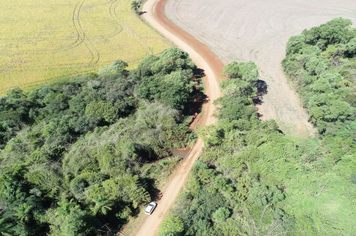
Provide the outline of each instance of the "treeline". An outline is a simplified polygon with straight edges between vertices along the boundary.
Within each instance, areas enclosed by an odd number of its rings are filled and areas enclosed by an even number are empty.
[[[302,99],[303,104],[307,109],[310,116],[310,120],[315,126],[323,137],[329,137],[346,139],[353,143],[356,141],[356,123],[355,119],[356,93],[356,79],[355,75],[356,69],[356,29],[351,27],[352,22],[347,19],[337,18],[326,23],[318,27],[311,28],[310,30],[304,30],[301,35],[295,36],[290,38],[287,44],[286,53],[286,59],[282,62],[285,72],[291,79],[294,83]]]
[[[42,86],[26,94],[18,88],[7,92],[7,96],[0,98],[0,142],[1,146],[0,163],[0,235],[115,235],[131,216],[137,214],[140,205],[151,201],[151,197],[155,197],[155,186],[159,176],[177,162],[177,158],[154,164],[149,164],[170,154],[170,148],[185,147],[194,137],[188,127],[191,104],[199,90],[200,79],[201,75],[186,53],[176,48],[163,51],[159,56],[151,55],[142,60],[137,69],[127,71],[127,63],[119,60],[108,66],[102,67],[97,74],[86,75],[69,81]]]
[[[257,89],[258,71],[254,62],[242,63],[233,62],[224,69],[229,78],[221,83],[223,97],[217,101],[219,121],[215,126],[211,125],[203,129],[198,133],[205,143],[204,152],[191,171],[189,180],[185,189],[180,195],[171,212],[160,228],[160,236],[171,235],[189,235],[193,236],[214,235],[351,235],[356,231],[355,201],[356,197],[356,161],[353,146],[346,138],[341,143],[327,137],[322,140],[314,139],[304,140],[283,135],[274,120],[260,122],[253,104]]]

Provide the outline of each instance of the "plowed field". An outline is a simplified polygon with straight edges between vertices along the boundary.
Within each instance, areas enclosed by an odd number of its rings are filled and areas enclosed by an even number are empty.
[[[220,58],[226,64],[233,60],[240,61],[254,61],[260,69],[261,80],[265,81],[268,86],[268,92],[264,97],[263,102],[259,107],[259,111],[262,115],[261,119],[275,119],[284,133],[304,138],[314,132],[312,126],[307,122],[308,117],[301,105],[298,96],[288,83],[282,71],[281,62],[285,55],[285,49],[287,41],[291,36],[299,34],[305,29],[317,26],[337,17],[350,18],[356,25],[356,1],[350,0],[337,1],[329,0],[247,0],[168,0],[166,7],[166,15],[180,27],[210,47]]]

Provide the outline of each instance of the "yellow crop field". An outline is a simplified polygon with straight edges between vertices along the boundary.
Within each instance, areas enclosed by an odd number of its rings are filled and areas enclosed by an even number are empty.
[[[24,1],[2,0],[0,11],[0,95],[4,95],[8,89],[18,87],[25,89],[50,81],[91,72],[97,72],[100,66],[109,64],[118,59],[128,62],[131,67],[135,67],[142,58],[150,54],[156,54],[171,46],[164,38],[142,22],[131,8],[131,0],[46,0],[28,0]]]

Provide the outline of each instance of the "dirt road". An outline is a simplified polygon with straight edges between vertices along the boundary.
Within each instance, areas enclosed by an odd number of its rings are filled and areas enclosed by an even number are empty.
[[[252,60],[256,63],[260,70],[261,79],[268,84],[268,92],[264,97],[262,105],[258,107],[263,120],[275,119],[285,133],[300,137],[305,137],[314,130],[308,120],[308,115],[302,107],[298,96],[287,82],[281,67],[281,62],[285,55],[286,42],[293,35],[300,34],[304,29],[319,25],[337,17],[350,18],[356,25],[356,0],[337,1],[333,0],[295,0],[291,1],[283,0],[190,0],[168,0],[166,7],[166,15],[179,26],[210,47],[220,58],[225,64],[233,60],[242,61]]]
[[[164,14],[164,10],[165,0],[148,0],[142,10],[147,12],[143,16],[146,21],[154,28],[177,45],[181,49],[189,53],[190,57],[199,68],[203,69],[206,76],[204,81],[205,87],[205,92],[208,97],[208,103],[204,104],[202,114],[200,114],[200,125],[202,126],[216,123],[218,121],[212,115],[214,108],[212,101],[221,96],[218,84],[219,80],[218,75],[222,72],[223,64],[211,50],[175,25],[166,18]],[[163,196],[159,202],[157,208],[154,213],[146,218],[133,235],[138,236],[152,236],[158,233],[159,227],[179,193],[182,189],[188,177],[189,171],[201,154],[203,145],[202,139],[198,139],[187,156],[178,166],[163,194]]]

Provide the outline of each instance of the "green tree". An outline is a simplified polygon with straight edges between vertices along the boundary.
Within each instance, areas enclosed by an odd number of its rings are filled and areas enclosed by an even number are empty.
[[[131,9],[135,11],[137,14],[138,9],[140,6],[140,4],[136,1],[132,1],[131,4]]]
[[[63,202],[59,204],[58,208],[54,210],[49,210],[47,213],[48,221],[50,224],[51,234],[57,236],[84,236],[92,234],[97,221],[93,221],[93,219],[87,211],[81,210],[79,205],[72,201],[68,203]]]
[[[166,104],[176,109],[182,110],[188,103],[192,101],[193,96],[192,95],[193,89],[196,83],[190,80],[194,77],[191,73],[188,74],[181,71],[177,71],[167,75],[166,75],[160,88],[161,92],[161,101]]]
[[[155,60],[153,64],[151,66],[151,70],[156,74],[166,75],[169,74],[174,71],[185,70],[191,70],[196,68],[195,64],[193,63],[189,57],[188,53],[185,52],[178,48],[171,48],[163,51],[159,56],[158,60]]]
[[[112,103],[107,103],[103,101],[98,101],[100,102],[92,102],[86,106],[85,111],[85,115],[88,116],[92,116],[97,118],[102,119],[109,123],[113,123],[114,122],[116,118],[118,113],[118,109],[111,104]]]
[[[244,63],[246,62],[242,62],[236,63],[238,62],[234,61],[225,66],[223,72],[223,73],[228,75],[229,80],[230,79],[236,79],[238,78],[244,81],[246,81],[250,83],[253,83],[257,81],[259,76],[258,71],[258,69],[255,63],[251,61]]]
[[[353,57],[356,53],[356,37],[354,38],[352,38],[345,46],[346,51],[349,57]]]
[[[163,235],[161,236],[168,235],[176,236],[181,235],[181,234],[184,230],[184,225],[180,218],[169,215],[165,218],[160,227],[160,231],[159,235]]]
[[[221,207],[222,208],[220,208],[214,212],[212,216],[213,216],[213,220],[218,223],[222,223],[223,222],[230,216],[230,212],[229,209]]]
[[[167,166],[146,164],[169,155],[169,148],[185,146],[190,133],[184,117],[181,112],[173,108],[185,109],[187,104],[194,100],[192,91],[197,89],[199,76],[194,76],[195,66],[186,53],[178,49],[170,49],[157,56],[151,55],[141,62],[137,70],[127,71],[127,63],[119,60],[101,68],[97,74],[84,75],[67,81],[39,87],[30,92],[17,89],[8,92],[6,97],[0,98],[0,146],[1,150],[0,159],[0,234],[17,235],[88,235],[101,234],[102,225],[106,226],[108,232],[115,233],[130,216],[134,214],[139,206],[152,200],[147,189],[151,188],[159,172],[170,170],[177,160],[170,161]]]
[[[94,215],[97,215],[99,213],[105,215],[106,215],[108,211],[112,210],[111,206],[114,204],[112,201],[104,199],[103,197],[99,195],[100,196],[96,199],[91,200],[95,203],[95,204],[93,208],[91,208],[92,211]]]
[[[19,220],[23,221],[28,222],[30,218],[30,213],[34,206],[27,203],[24,203],[15,208],[15,211],[14,216],[16,216]]]
[[[115,60],[111,65],[105,66],[100,67],[98,74],[103,76],[104,75],[114,75],[119,77],[120,76],[126,76],[128,75],[128,71],[126,69],[128,66],[129,65],[125,62],[121,60]],[[134,10],[137,11],[137,9],[139,6],[139,4],[135,1],[133,1],[131,5],[131,7],[134,2],[136,4]]]

